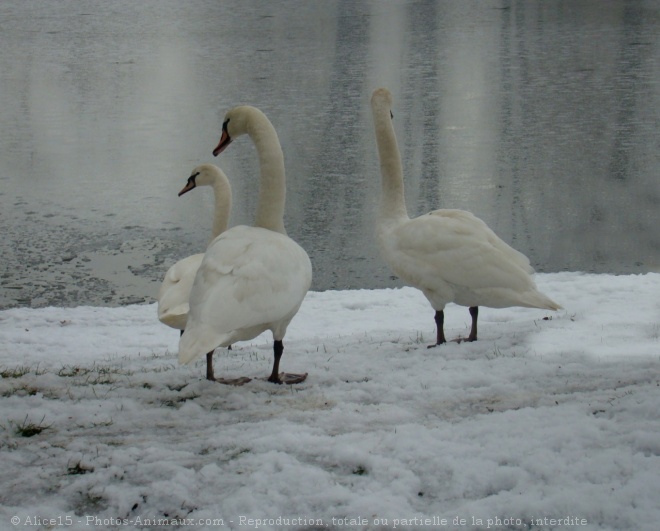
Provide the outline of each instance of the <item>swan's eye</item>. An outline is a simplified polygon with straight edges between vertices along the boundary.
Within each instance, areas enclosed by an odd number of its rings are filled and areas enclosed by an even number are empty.
[[[390,111],[390,116],[392,120],[394,118],[393,113],[394,112]]]
[[[222,130],[225,132],[227,132],[228,122],[229,124],[230,119],[226,119],[223,124],[222,126]]]
[[[192,185],[194,188],[196,185],[196,177],[200,175],[200,172],[197,172],[189,177],[187,181],[188,185]]]

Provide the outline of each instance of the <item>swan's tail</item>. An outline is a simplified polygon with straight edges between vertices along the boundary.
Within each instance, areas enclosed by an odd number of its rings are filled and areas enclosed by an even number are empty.
[[[180,364],[188,364],[200,357],[222,345],[225,338],[224,335],[219,335],[213,332],[212,329],[203,325],[198,325],[193,328],[189,326],[180,337],[178,358]]]
[[[551,310],[556,311],[562,309],[562,306],[557,303],[544,294],[539,291],[532,291],[524,294],[523,299],[524,305],[535,308]]]

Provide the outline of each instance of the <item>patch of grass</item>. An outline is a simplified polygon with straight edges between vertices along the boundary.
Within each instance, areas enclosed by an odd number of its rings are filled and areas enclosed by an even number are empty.
[[[411,341],[415,344],[422,344],[426,342],[424,338],[423,332],[419,331],[416,331],[416,337],[414,338],[410,336],[409,337]]]
[[[168,365],[163,365],[158,367],[152,368],[143,367],[139,370],[143,373],[160,373],[176,369],[177,367],[176,365],[172,364],[166,364]]]
[[[11,388],[4,391],[1,396],[4,398],[9,397],[14,395],[23,396],[32,396],[36,395],[38,391],[37,389],[26,384],[20,386]]]
[[[503,351],[497,346],[495,346],[492,351],[492,354],[483,354],[487,360],[491,360],[499,358],[516,358],[522,355],[513,350],[509,351]]]
[[[244,354],[247,354],[247,357],[248,361],[253,362],[261,362],[266,360],[270,358],[261,353],[253,350]],[[245,358],[245,355],[241,357]]]
[[[167,407],[179,407],[179,403],[180,404],[184,403],[189,400],[193,400],[199,397],[200,395],[192,393],[194,394],[179,397],[172,399],[161,400],[161,404]]]
[[[356,467],[356,468],[352,470],[352,474],[361,476],[367,474],[367,470],[364,466],[360,465]]]
[[[16,426],[15,433],[23,437],[32,437],[39,434],[45,430],[50,428],[52,425],[42,425],[45,418],[45,414],[37,425],[34,422],[28,421],[29,416],[27,414],[22,424]]]
[[[237,459],[243,455],[251,452],[251,449],[244,447],[234,447],[232,448],[228,448],[226,452],[220,459],[223,462],[228,462]],[[205,447],[200,451],[200,455],[211,455],[212,447]]]
[[[117,376],[129,376],[133,374],[132,372],[124,369],[120,366],[116,367],[109,365],[99,365],[95,363],[90,367],[74,365],[63,365],[58,371],[51,371],[58,376],[64,378],[81,378],[75,381],[74,385],[99,385],[115,383]],[[18,367],[14,372],[18,376],[22,375],[23,368]],[[49,371],[43,371],[39,372],[37,367],[36,374],[44,374]]]
[[[105,385],[112,384],[116,382],[116,378],[115,378],[110,374],[97,374],[89,377],[84,381],[85,385],[89,384],[90,385]]]
[[[105,365],[98,365],[94,364],[91,369],[83,369],[81,374],[85,374],[84,385],[104,385],[116,383],[118,376],[131,376],[133,372],[125,370],[121,367],[116,367]]]
[[[84,465],[80,461],[76,463],[67,467],[67,475],[81,475],[94,472],[94,468]]]
[[[29,373],[34,372],[35,375],[45,374],[48,371],[40,370],[38,365],[33,369],[28,366],[17,366],[12,368],[8,367],[0,367],[0,376],[3,378],[20,378]]]
[[[109,418],[109,419],[96,422],[92,422],[91,424],[87,426],[83,425],[77,425],[77,427],[82,428],[86,428],[90,427],[92,428],[113,426],[114,422],[112,418]]]
[[[238,448],[228,456],[228,460],[231,460],[236,459],[242,455],[251,452],[251,450],[247,448]]]
[[[70,377],[79,376],[87,374],[92,370],[76,366],[72,366],[63,366],[56,374],[61,377]]]
[[[125,369],[121,366],[101,365],[94,363],[91,367],[87,367],[75,365],[64,365],[58,370],[54,370],[40,369],[38,364],[33,367],[25,365],[21,365],[13,367],[8,367],[4,366],[0,367],[0,376],[4,379],[18,379],[28,374],[33,374],[37,376],[49,373],[50,372],[64,378],[81,378],[73,385],[99,385],[115,383],[118,376],[131,376],[133,372]],[[162,368],[151,372],[159,372],[163,370]]]
[[[607,400],[611,406],[614,406],[614,403],[621,400],[623,398],[625,398],[633,395],[635,391],[631,390],[626,391],[622,393],[624,394],[616,395]]]
[[[94,385],[95,383],[97,384],[100,382],[90,382],[93,384],[90,388],[95,398],[100,399],[106,399],[108,395],[119,388],[118,386],[110,386],[110,387],[106,389],[104,393],[97,393],[96,388]],[[105,382],[108,383],[113,383],[111,382]]]
[[[76,367],[68,366],[63,366],[55,373],[60,377],[70,377],[77,376],[80,372],[80,368]]]
[[[12,368],[0,368],[0,376],[3,378],[19,378],[30,372],[30,368],[26,366],[19,366]]]

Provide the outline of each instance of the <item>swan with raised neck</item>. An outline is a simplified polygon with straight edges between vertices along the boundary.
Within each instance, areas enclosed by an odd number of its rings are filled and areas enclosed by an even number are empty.
[[[157,310],[159,320],[166,325],[179,330],[183,333],[186,327],[189,311],[189,302],[190,294],[196,274],[204,257],[204,253],[199,253],[187,257],[178,261],[168,269],[159,290]],[[232,200],[231,186],[227,177],[221,169],[211,164],[204,164],[194,168],[187,180],[185,187],[177,194],[180,196],[199,186],[211,186],[214,193],[214,214],[210,242],[227,229],[231,212]],[[212,351],[207,354],[207,379],[214,380],[212,361]]]
[[[411,220],[406,211],[401,159],[392,122],[392,95],[386,88],[379,88],[372,93],[371,106],[380,165],[382,187],[380,208],[378,216],[378,239],[381,252],[386,263],[405,283],[421,290],[434,308],[437,333],[435,346],[446,342],[443,329],[445,305],[450,302],[469,307],[473,325],[466,341],[475,341],[477,337],[478,306],[501,308],[515,306],[557,310],[561,307],[537,289],[531,276],[532,270],[528,258],[505,243],[481,220],[469,212],[453,209],[436,210]]]
[[[232,195],[231,186],[227,177],[221,169],[214,165],[210,164],[203,164],[198,166],[193,170],[184,187],[178,194],[179,197],[196,187],[203,186],[211,186],[214,194],[214,212],[212,228],[212,233],[209,243],[216,237],[227,229],[231,213],[232,203]]]
[[[381,191],[379,213],[380,224],[387,221],[402,221],[409,220],[405,202],[405,190],[400,152],[398,146],[393,124],[391,111],[392,105],[392,96],[388,90],[381,88],[373,92],[372,99],[372,108],[377,146],[379,157],[381,177]]]
[[[255,145],[259,159],[260,177],[259,195],[254,226],[286,234],[283,220],[286,197],[286,180],[283,154],[277,133],[271,122],[264,113],[255,107],[245,105],[236,107],[227,112],[223,124],[220,142],[213,152],[215,157],[223,152],[234,139],[247,133]]]
[[[238,136],[248,134],[257,148],[260,166],[259,200],[254,226],[236,226],[223,233],[210,244],[195,279],[191,293],[188,326],[179,343],[179,361],[184,364],[189,363],[207,351],[239,341],[252,339],[269,329],[273,336],[273,367],[268,381],[275,383],[301,383],[308,375],[279,373],[279,367],[284,348],[283,339],[289,324],[298,311],[311,284],[312,268],[308,255],[298,244],[286,235],[283,220],[286,190],[283,157],[278,137],[273,126],[265,115],[255,107],[241,106],[231,110],[226,114],[220,142],[213,155],[218,155]],[[242,383],[250,378],[240,378]]]

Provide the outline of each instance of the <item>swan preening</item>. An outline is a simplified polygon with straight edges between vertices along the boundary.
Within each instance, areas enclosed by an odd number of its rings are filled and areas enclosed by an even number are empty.
[[[189,310],[189,297],[197,271],[204,257],[204,253],[199,253],[185,258],[177,262],[168,270],[160,287],[158,297],[158,317],[161,322],[173,328],[180,330],[182,334],[186,327]],[[221,169],[211,164],[204,164],[195,168],[188,179],[185,187],[179,192],[179,197],[197,186],[212,186],[214,192],[215,204],[211,241],[227,229],[231,211],[232,200],[231,187],[227,177]],[[213,349],[207,353],[207,379],[214,380],[212,361]]]
[[[181,337],[179,347],[179,362],[186,364],[220,346],[228,346],[238,341],[252,339],[267,330],[272,331],[274,359],[272,371],[268,381],[276,383],[300,383],[308,374],[280,374],[279,365],[283,350],[283,339],[289,324],[297,312],[311,284],[312,268],[308,255],[299,245],[286,235],[283,219],[286,193],[285,174],[283,155],[277,134],[268,118],[258,109],[248,106],[232,108],[225,116],[220,143],[213,153],[217,156],[237,137],[247,133],[255,144],[260,164],[259,198],[254,226],[236,226],[222,233],[210,243],[197,272],[189,298],[189,311],[185,332]]]
[[[472,323],[467,341],[475,341],[477,337],[478,306],[501,308],[515,306],[557,310],[561,307],[537,289],[531,276],[533,270],[526,256],[512,248],[498,237],[483,221],[466,211],[450,209],[437,210],[413,219],[408,216],[405,202],[402,164],[392,121],[392,97],[388,89],[380,88],[373,91],[371,103],[382,181],[381,199],[377,222],[378,241],[383,258],[393,271],[406,283],[421,290],[435,311],[437,334],[435,346],[446,342],[443,329],[445,305],[450,302],[469,307]]]

